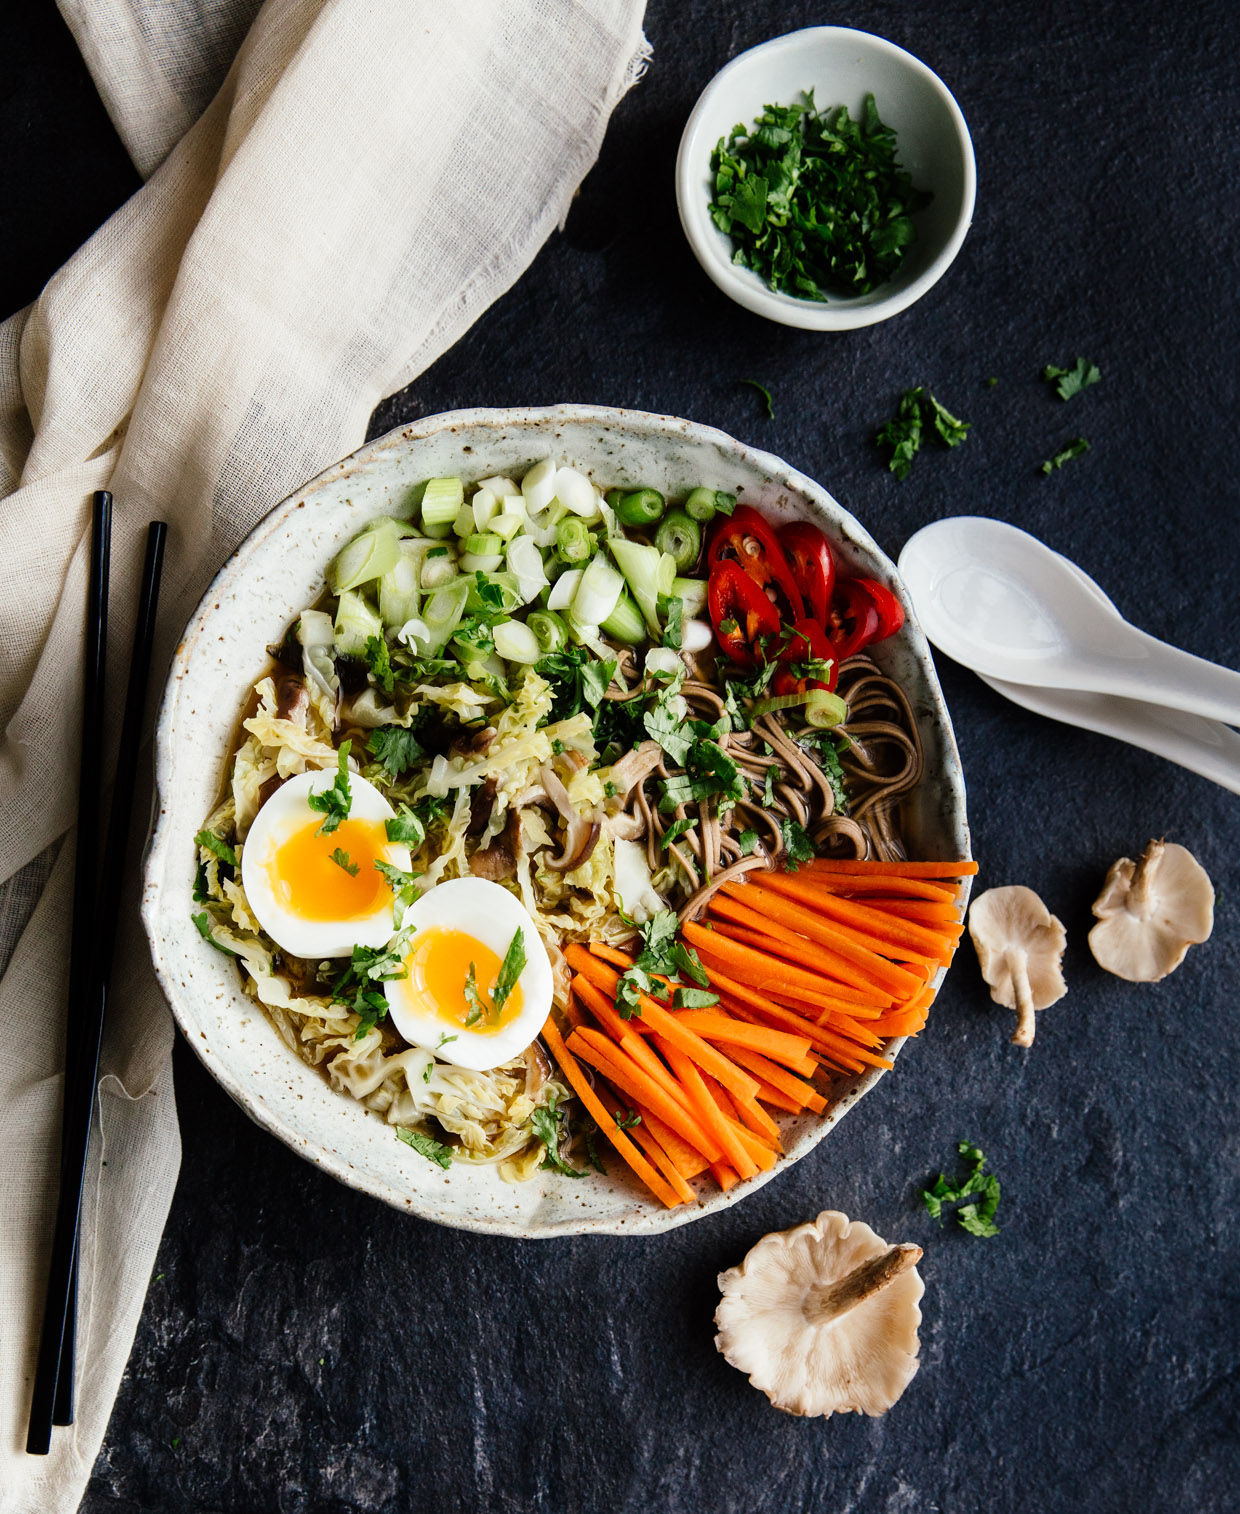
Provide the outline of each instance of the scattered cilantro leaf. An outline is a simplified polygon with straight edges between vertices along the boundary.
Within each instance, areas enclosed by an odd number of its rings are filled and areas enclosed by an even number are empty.
[[[366,641],[363,654],[366,665],[377,687],[386,695],[390,697],[394,692],[395,677],[386,640],[381,636],[369,636]]]
[[[626,1020],[641,1015],[639,996],[644,993],[650,993],[654,983],[643,969],[633,967],[626,970],[618,981],[614,1005],[621,1018]]]
[[[199,913],[190,915],[192,920],[202,937],[218,950],[229,956],[236,956],[237,953],[216,940],[211,929],[211,919],[207,911],[203,910]]]
[[[471,960],[464,985],[464,997],[469,1007],[469,1011],[464,1021],[465,1027],[470,1027],[478,1023],[483,1017],[485,1006],[478,992],[476,977],[476,964]]]
[[[420,895],[415,881],[422,874],[407,871],[380,859],[375,859],[374,866],[386,880],[393,893],[393,914],[395,927],[399,929],[402,923],[405,911]]]
[[[396,1126],[395,1131],[397,1138],[428,1159],[436,1163],[446,1170],[452,1165],[453,1158],[451,1148],[436,1140],[412,1128]]]
[[[586,1148],[588,1165],[601,1175],[606,1175],[606,1169],[601,1159],[594,1139],[597,1127],[592,1124],[584,1131],[584,1139]]]
[[[546,1153],[540,1166],[545,1170],[553,1170],[575,1178],[585,1177],[585,1171],[576,1169],[562,1157],[560,1149],[562,1138],[561,1126],[566,1113],[560,1106],[559,1095],[551,1091],[545,1104],[535,1109],[530,1120],[535,1137],[543,1143]]]
[[[555,722],[568,718],[584,709],[597,710],[614,675],[616,664],[614,659],[603,660],[596,658],[584,647],[572,646],[543,657],[535,666],[535,671],[552,686],[553,697],[549,720]]]
[[[679,651],[683,642],[683,619],[684,601],[677,595],[666,600],[666,622],[662,642],[663,647]]]
[[[695,1009],[712,1007],[719,1002],[718,994],[703,988],[679,987],[674,990],[673,1005],[674,1009]]]
[[[1082,357],[1078,357],[1072,368],[1063,368],[1048,364],[1042,371],[1043,379],[1053,385],[1061,400],[1066,401],[1074,397],[1086,388],[1098,383],[1102,376],[1100,370],[1096,365]]]
[[[661,841],[661,846],[664,850],[669,847],[683,835],[696,826],[697,820],[693,817],[684,817],[671,824],[665,832]]]
[[[766,418],[774,420],[775,416],[772,397],[768,389],[756,380],[748,378],[741,378],[738,382],[749,386],[756,390],[764,403]]]
[[[426,830],[421,818],[406,804],[400,803],[396,817],[385,821],[385,833],[388,841],[408,846],[412,852],[419,850],[425,840]]]
[[[1080,456],[1091,448],[1087,439],[1079,437],[1069,443],[1052,457],[1041,464],[1041,474],[1047,475],[1063,466],[1067,462]]]
[[[758,834],[755,829],[747,828],[740,832],[737,838],[741,856],[749,856],[755,852],[758,842]]]
[[[902,392],[896,415],[876,431],[874,439],[877,446],[890,450],[888,468],[900,481],[906,478],[921,447],[925,430],[928,425],[947,447],[952,448],[964,441],[971,425],[953,415],[931,394],[920,385]]]
[[[329,858],[352,877],[356,877],[360,870],[360,864],[352,862],[349,853],[341,848],[335,848]]]
[[[388,946],[375,948],[354,945],[349,964],[339,974],[332,988],[332,1002],[344,1005],[359,1017],[359,1025],[354,1038],[360,1041],[387,1013],[387,998],[379,984],[408,976],[402,959],[410,934],[408,928],[398,931]]]
[[[987,1172],[984,1153],[976,1145],[961,1141],[956,1148],[968,1167],[963,1181],[953,1182],[940,1172],[930,1188],[922,1191],[921,1196],[928,1214],[943,1223],[944,1205],[975,1196],[974,1202],[961,1205],[954,1211],[958,1222],[969,1234],[981,1237],[992,1237],[1000,1232],[993,1220],[1000,1200],[1000,1185],[996,1175]]]
[[[226,842],[214,833],[204,828],[197,833],[194,838],[195,845],[211,852],[221,861],[230,867],[237,868],[237,859],[234,849]]]
[[[801,825],[794,820],[783,820],[780,825],[786,853],[785,864],[789,871],[795,871],[801,863],[812,860],[815,855],[813,844]]]
[[[397,779],[425,758],[425,751],[412,730],[396,725],[386,725],[373,730],[367,740],[367,750],[384,768],[390,778]]]
[[[508,947],[495,982],[492,998],[495,1014],[497,1018],[526,965],[527,958],[523,928],[518,926]]]
[[[631,1129],[641,1124],[642,1120],[640,1114],[634,1109],[630,1108],[622,1113],[618,1108],[614,1113],[613,1117],[617,1131],[623,1131]]]
[[[342,821],[348,818],[351,807],[351,791],[349,781],[348,757],[351,749],[351,741],[346,739],[338,749],[336,778],[330,788],[307,795],[307,804],[314,811],[324,814],[325,818],[316,831],[316,835],[332,834]]]

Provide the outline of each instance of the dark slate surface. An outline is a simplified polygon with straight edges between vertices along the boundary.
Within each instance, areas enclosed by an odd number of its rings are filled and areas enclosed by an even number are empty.
[[[249,1124],[183,1049],[177,1062],[185,1164],[137,1343],[84,1508],[103,1511],[691,1511],[1211,1511],[1234,1507],[1237,1478],[1237,1071],[1237,799],[1156,758],[1022,714],[950,664],[941,670],[965,766],[982,884],[1032,884],[1068,925],[1070,997],[1044,1015],[1031,1053],[1008,1045],[1012,1017],[990,1005],[970,952],[962,953],[921,1043],[815,1153],[735,1210],[649,1241],[593,1239],[524,1245],[454,1233],[406,1219],[335,1184]],[[623,105],[570,220],[519,286],[428,374],[380,409],[373,430],[456,407],[583,400],[689,415],[772,450],[825,483],[893,553],[923,523],[952,513],[989,513],[1025,526],[1079,561],[1138,623],[1207,657],[1240,666],[1237,592],[1236,90],[1226,4],[1032,7],[1016,1],[856,4],[828,17],[809,5],[664,3],[647,17],[657,56],[646,80]],[[955,90],[973,130],[979,164],[978,219],[955,268],[926,299],[892,323],[839,338],[787,331],[739,311],[700,274],[679,233],[671,185],[676,142],[697,91],[732,54],[769,36],[824,18],[877,30],[923,57]],[[778,1414],[713,1349],[714,1277],[765,1232],[801,1221],[830,1206],[926,1247],[922,1370],[888,1418],[803,1422]],[[1085,948],[1090,902],[1110,861],[1162,833],[1193,848],[1221,888],[1215,937],[1162,986],[1131,988],[1099,972]],[[986,1242],[928,1221],[914,1193],[965,1137],[982,1143],[1003,1181],[1002,1235]],[[867,438],[906,385],[920,381],[975,425],[963,448],[924,456],[903,486],[884,473]],[[1035,375],[1082,353],[1101,365],[1105,382],[1065,407]],[[43,144],[77,171],[100,147],[81,129]],[[1094,450],[1047,481],[1036,464],[1078,433]],[[78,109],[60,76],[29,83],[51,110]],[[130,188],[124,158],[114,154],[104,178],[115,201]],[[34,245],[44,277],[65,248],[50,232]],[[771,386],[777,418],[768,422],[742,376]],[[63,213],[60,188],[39,186],[48,219]]]

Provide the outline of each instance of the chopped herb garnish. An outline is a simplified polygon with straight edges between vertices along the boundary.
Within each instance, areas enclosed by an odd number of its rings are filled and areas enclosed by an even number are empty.
[[[719,995],[707,989],[692,987],[678,987],[674,990],[673,1005],[674,1009],[695,1009],[712,1007],[719,1002]]]
[[[641,1116],[635,1109],[630,1108],[623,1112],[617,1108],[613,1116],[617,1131],[623,1131],[634,1128],[642,1123]]]
[[[765,409],[766,417],[773,420],[775,416],[772,397],[768,389],[756,380],[748,378],[744,378],[737,381],[755,389],[762,399]]]
[[[379,984],[407,977],[402,955],[409,938],[409,930],[400,930],[387,947],[371,948],[354,945],[349,965],[339,974],[332,991],[332,1002],[347,1006],[360,1020],[354,1040],[361,1040],[387,1013],[387,999]]]
[[[384,877],[393,893],[394,903],[394,926],[400,928],[405,911],[416,899],[420,892],[416,885],[416,879],[422,875],[407,871],[380,859],[375,859],[374,866]]]
[[[616,661],[595,659],[585,647],[573,646],[543,657],[535,666],[535,671],[552,685],[553,699],[550,720],[554,722],[569,718],[584,709],[597,710],[615,673]]]
[[[664,850],[670,846],[683,835],[696,826],[697,820],[692,817],[684,817],[670,824],[662,837],[661,846]]]
[[[446,1045],[460,1038],[457,1034],[451,1034],[443,1033],[436,1045],[436,1050],[440,1050]]]
[[[602,1161],[594,1139],[597,1127],[592,1124],[584,1131],[584,1140],[586,1148],[588,1165],[600,1174],[606,1175],[606,1169]]]
[[[236,956],[236,952],[225,946],[215,939],[211,927],[212,923],[208,912],[204,910],[199,913],[190,915],[192,920],[201,935],[216,949],[227,955]]]
[[[586,1176],[584,1170],[574,1169],[561,1155],[560,1148],[562,1136],[561,1124],[565,1119],[566,1112],[559,1106],[559,1095],[551,1091],[545,1104],[535,1109],[530,1120],[535,1137],[543,1143],[546,1151],[541,1167],[545,1170],[553,1170],[575,1178]]]
[[[426,830],[422,820],[408,805],[400,803],[396,817],[385,821],[385,833],[390,842],[406,845],[413,851],[419,850],[425,839]]]
[[[352,877],[356,877],[360,870],[360,864],[352,862],[348,852],[340,848],[335,848],[329,858]]]
[[[412,1128],[396,1126],[395,1131],[397,1138],[431,1161],[436,1163],[446,1170],[452,1165],[452,1152],[451,1148],[428,1136]]]
[[[1085,389],[1099,382],[1102,375],[1097,365],[1079,356],[1071,369],[1047,365],[1042,371],[1042,378],[1053,385],[1061,400],[1067,401]]]
[[[394,674],[386,641],[382,636],[372,636],[367,638],[363,655],[368,669],[377,687],[386,695],[390,697],[394,691]]]
[[[337,772],[332,786],[319,792],[307,795],[307,804],[314,811],[324,814],[325,818],[316,831],[316,835],[332,834],[342,821],[348,818],[351,807],[351,791],[349,783],[348,755],[351,749],[351,741],[346,739],[339,747]]]
[[[497,976],[493,991],[494,1016],[498,1017],[526,965],[527,959],[523,929],[519,925],[509,945]]]
[[[194,839],[196,845],[211,852],[221,861],[234,869],[237,865],[237,859],[234,849],[221,838],[212,832],[204,828],[197,833]]]
[[[469,1011],[464,1021],[465,1027],[470,1027],[476,1024],[482,1019],[485,1007],[477,989],[475,962],[471,961],[469,967],[464,986],[464,997],[469,1007]]]
[[[679,596],[666,599],[666,622],[662,642],[663,647],[679,651],[683,642],[683,616],[684,602]]]
[[[890,449],[889,469],[900,480],[906,478],[921,447],[925,429],[928,425],[947,447],[953,448],[966,439],[971,424],[954,416],[923,387],[919,386],[904,391],[895,417],[880,428],[875,435],[875,442],[880,447]]]
[[[814,847],[802,826],[794,820],[785,820],[780,823],[786,855],[786,865],[789,871],[795,871],[800,863],[812,860],[815,855]]]
[[[397,725],[387,725],[373,730],[367,740],[367,750],[384,768],[390,778],[397,779],[424,759],[425,751],[411,730]]]
[[[758,842],[758,834],[755,829],[748,828],[741,831],[737,838],[740,849],[741,856],[749,856],[755,852]]]
[[[763,796],[763,804],[765,808],[770,809],[776,805],[776,798],[774,792],[774,783],[782,777],[782,768],[778,765],[771,765],[766,769]]]
[[[562,755],[565,749],[563,741],[557,738],[552,740],[551,749],[552,755]]]
[[[961,1205],[955,1212],[958,1223],[970,1234],[981,1237],[991,1237],[999,1233],[999,1229],[993,1222],[1000,1198],[1000,1185],[996,1175],[985,1171],[985,1154],[976,1146],[964,1141],[958,1143],[958,1152],[965,1160],[968,1170],[962,1182],[952,1183],[941,1172],[930,1188],[921,1193],[928,1214],[942,1223],[945,1203],[955,1203],[976,1194],[976,1201]]]
[[[484,572],[478,570],[475,574],[475,590],[478,600],[490,609],[502,611],[504,603],[504,592],[500,584],[495,583],[488,579]]]
[[[832,294],[863,295],[894,275],[916,234],[911,217],[929,203],[931,195],[916,188],[897,160],[896,134],[880,120],[873,95],[866,95],[860,119],[854,119],[844,105],[819,111],[810,91],[802,104],[768,105],[750,128],[738,125],[726,139],[720,139],[711,158],[714,196],[709,210],[716,225],[733,240],[733,263],[752,269],[772,287],[799,298],[824,301]]]
[[[618,792],[617,785],[611,781],[607,781],[604,786],[604,797],[608,798],[612,798],[616,796]]]
[[[427,551],[426,556],[427,560],[445,557],[449,554],[449,549],[444,545],[432,547]]]
[[[1073,440],[1064,448],[1052,457],[1041,464],[1041,471],[1043,475],[1048,475],[1053,471],[1062,467],[1065,463],[1078,457],[1090,449],[1090,443],[1082,437]]]
[[[709,980],[695,951],[678,938],[678,917],[671,910],[660,910],[641,929],[643,947],[633,966],[622,975],[618,983],[615,1006],[622,1019],[628,1019],[640,1014],[638,995],[653,993],[652,972],[671,979],[678,979],[682,973],[704,988],[708,986]]]

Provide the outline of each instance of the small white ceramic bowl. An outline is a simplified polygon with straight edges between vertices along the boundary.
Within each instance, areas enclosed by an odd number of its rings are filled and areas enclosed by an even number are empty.
[[[237,715],[291,619],[323,592],[325,566],[367,519],[401,510],[413,485],[435,475],[517,473],[549,454],[589,472],[600,484],[641,481],[674,496],[697,484],[734,492],[775,519],[811,518],[829,534],[847,568],[901,590],[895,569],[866,531],[821,488],[777,458],[683,419],[596,407],[563,405],[545,409],[474,410],[429,417],[374,441],[308,483],[272,511],[226,563],[200,603],[173,658],[156,735],[157,812],[144,878],[143,916],[159,981],[188,1043],[224,1088],[259,1124],[341,1181],[421,1217],[459,1228],[533,1238],[584,1232],[631,1234],[663,1230],[728,1207],[806,1154],[882,1075],[878,1069],[836,1082],[828,1114],[784,1117],[785,1153],[773,1169],[729,1190],[707,1190],[699,1206],[666,1210],[617,1170],[579,1182],[544,1171],[520,1186],[502,1183],[494,1167],[455,1165],[446,1173],[402,1143],[380,1117],[330,1087],[322,1073],[302,1062],[243,988],[234,964],[200,937],[191,919],[197,853],[192,839],[218,799],[237,732]],[[876,656],[907,691],[921,731],[926,762],[923,780],[906,808],[904,827],[915,856],[950,858],[969,856],[964,790],[954,738],[925,639],[910,616],[903,630],[876,649]]]
[[[956,257],[971,223],[975,201],[976,171],[971,139],[962,112],[942,80],[912,54],[870,33],[827,25],[784,35],[739,55],[715,76],[698,100],[683,132],[676,168],[677,197],[683,229],[704,271],[725,294],[752,312],[786,325],[822,331],[854,329],[886,320],[909,307],[939,280]],[[768,104],[789,104],[812,88],[819,109],[843,104],[858,117],[866,94],[874,94],[880,117],[896,132],[898,158],[917,187],[933,191],[933,202],[913,219],[918,233],[895,276],[864,296],[812,302],[775,291],[754,271],[733,265],[731,239],[714,225],[709,210],[713,189],[710,161],[715,145],[738,124],[750,125]]]

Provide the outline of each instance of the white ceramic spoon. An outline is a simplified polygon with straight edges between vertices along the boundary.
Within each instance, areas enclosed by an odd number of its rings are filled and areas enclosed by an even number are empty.
[[[1231,724],[1240,723],[1240,674],[1168,645],[1129,624],[1104,595],[1092,591],[1071,564],[1031,535],[1005,523],[980,517],[952,517],[921,529],[905,545],[898,564],[928,638],[943,652],[987,678],[1037,688],[1092,692],[1182,710]]]
[[[1138,746],[1186,768],[1234,792],[1240,793],[1240,734],[1220,722],[1159,706],[1115,696],[1021,685],[977,675],[995,691],[1031,712]],[[1096,598],[1112,610],[1119,613],[1102,588],[1077,565],[1061,555],[1060,560]]]

